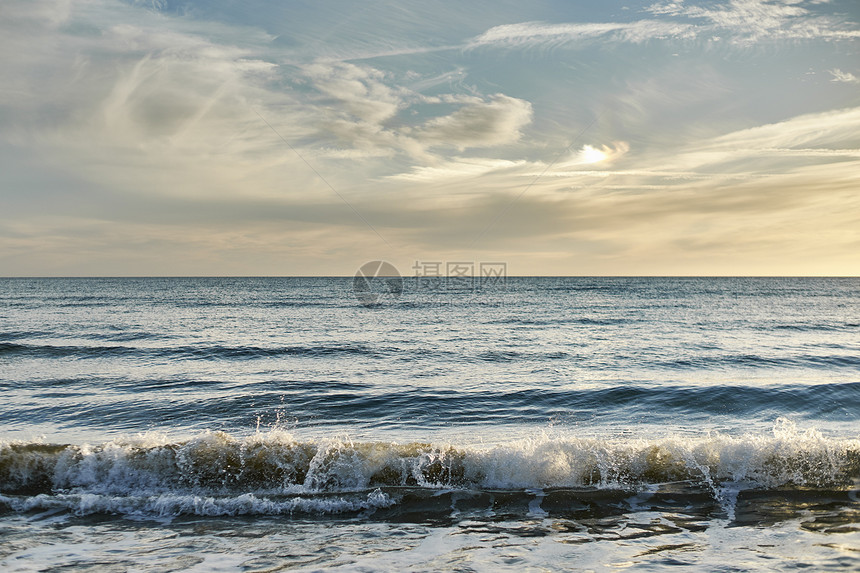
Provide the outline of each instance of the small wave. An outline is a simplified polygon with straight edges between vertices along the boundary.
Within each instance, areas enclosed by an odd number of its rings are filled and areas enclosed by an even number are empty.
[[[0,356],[17,353],[20,352],[25,351],[28,347],[25,345],[15,343],[5,342],[0,342]]]
[[[276,378],[252,383],[252,392],[238,392],[215,379],[190,379],[178,377],[119,380],[109,377],[100,379],[70,378],[20,384],[40,402],[31,405],[8,404],[3,412],[4,422],[25,427],[34,419],[43,418],[72,427],[83,424],[114,431],[144,426],[156,420],[201,418],[241,424],[252,422],[266,405],[283,403],[289,416],[322,420],[333,425],[361,423],[375,428],[408,420],[415,427],[436,427],[453,424],[518,424],[571,416],[603,416],[615,420],[650,420],[654,423],[671,422],[678,417],[690,420],[736,417],[755,419],[792,416],[799,420],[834,420],[855,419],[860,412],[860,382],[821,384],[680,386],[623,384],[593,388],[565,388],[505,389],[475,385],[461,391],[429,387],[406,387],[390,391],[367,391],[373,387],[371,379],[364,383]],[[172,400],[161,400],[148,392],[205,389],[219,390],[210,396],[177,392]],[[111,391],[112,399],[106,400],[92,393],[94,387]]]
[[[860,357],[846,354],[800,354],[780,356],[768,356],[755,354],[733,353],[709,355],[691,355],[687,357],[680,357],[669,361],[655,362],[655,365],[680,370],[708,368],[736,367],[769,369],[774,368],[812,368],[821,369],[846,368],[855,369],[860,367]]]
[[[47,296],[42,299],[43,304],[50,306],[63,307],[96,307],[111,306],[116,304],[116,300],[111,297],[107,297],[100,295],[78,295],[76,296]]]
[[[358,344],[338,344],[336,345],[269,347],[245,346],[239,347],[217,346],[193,346],[166,348],[158,351],[161,355],[201,359],[247,359],[286,356],[322,357],[334,355],[377,355],[381,350]]]
[[[147,358],[169,358],[202,360],[219,359],[249,359],[284,356],[322,357],[336,355],[378,355],[383,352],[396,351],[396,348],[375,348],[359,344],[272,347],[208,345],[165,347],[149,347],[114,345],[63,345],[21,344],[10,342],[0,342],[0,356],[20,355],[51,358],[93,358],[129,356]],[[124,340],[135,340],[138,338],[127,338]]]
[[[752,327],[754,330],[767,331],[775,330],[779,331],[782,330],[803,332],[822,331],[837,331],[849,325],[833,324],[795,323],[791,324],[760,325]]]
[[[139,349],[133,347],[116,345],[106,346],[49,345],[35,344],[0,343],[0,356],[7,355],[21,355],[53,358],[76,357],[90,357],[94,358],[115,356],[132,355],[137,353]]]
[[[496,350],[487,350],[474,356],[478,360],[488,362],[511,362],[530,361],[561,360],[570,358],[571,354],[563,351],[542,352],[507,350],[502,351]]]
[[[155,340],[172,338],[170,334],[141,331],[125,331],[119,330],[115,332],[97,332],[85,335],[82,337],[93,340],[106,340],[122,342],[130,342],[144,340]]]
[[[172,442],[156,435],[113,441],[94,446],[9,442],[0,443],[0,501],[15,512],[34,507],[66,507],[74,503],[85,512],[149,512],[159,514],[192,513],[206,515],[306,511],[354,511],[391,502],[377,495],[368,498],[367,493],[382,488],[411,488],[421,490],[518,491],[553,488],[588,488],[592,490],[640,490],[651,485],[683,481],[718,495],[721,488],[738,483],[764,490],[791,487],[848,491],[860,480],[860,440],[828,438],[813,430],[801,431],[787,420],[779,420],[771,434],[738,437],[668,438],[660,440],[620,439],[542,438],[483,448],[423,443],[353,442],[346,440],[300,441],[280,430],[238,438],[219,432],[202,434],[188,441]]]
[[[6,341],[30,338],[34,338],[53,335],[52,332],[40,330],[9,330],[5,331],[0,331],[0,340],[4,340]]]

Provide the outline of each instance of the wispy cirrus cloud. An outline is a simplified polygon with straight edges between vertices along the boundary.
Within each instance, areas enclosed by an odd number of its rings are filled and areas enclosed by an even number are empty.
[[[515,161],[487,158],[456,157],[439,164],[423,166],[415,166],[410,170],[387,177],[387,179],[398,181],[419,182],[431,182],[457,180],[461,181],[482,176],[495,172],[512,170],[525,164],[523,160]]]
[[[684,191],[699,189],[711,193],[728,185],[737,185],[739,181],[748,181],[764,188],[770,185],[778,188],[786,181],[808,181],[810,194],[820,186],[813,177],[840,183],[833,185],[839,188],[851,180],[860,185],[860,107],[803,115],[779,122],[731,132],[720,136],[641,154],[619,155],[620,166],[595,162],[586,169],[578,168],[576,160],[561,162],[542,175],[548,180],[544,191],[564,189],[566,185],[596,193],[605,190],[627,189],[631,192],[656,189]],[[532,170],[519,173],[524,177],[533,177],[540,166],[532,165]],[[776,209],[780,201],[773,201]]]
[[[657,17],[621,22],[581,22],[563,23],[525,22],[495,26],[466,43],[466,49],[485,47],[508,48],[536,48],[550,49],[575,46],[598,40],[611,43],[628,43],[639,44],[654,40],[690,40],[694,39],[719,40],[724,37],[733,44],[750,44],[766,39],[807,39],[846,40],[860,37],[855,25],[835,16],[815,13],[801,4],[800,0],[733,0],[708,7],[687,4],[683,0],[651,4],[645,11]]]
[[[486,46],[520,48],[525,48],[538,46],[548,48],[561,47],[597,38],[634,43],[640,43],[654,39],[677,38],[692,37],[693,27],[688,24],[651,20],[641,20],[627,23],[581,23],[551,24],[539,22],[526,22],[496,26],[468,42],[466,48],[476,48]]]
[[[800,0],[733,0],[708,6],[692,5],[681,0],[652,4],[647,10],[654,15],[666,17],[683,17],[697,22],[698,33],[723,34],[733,43],[749,44],[766,39],[823,39],[832,40],[856,38],[860,37],[855,25],[847,24],[838,17],[814,13]]]
[[[249,34],[251,45],[241,46],[230,42],[235,34],[213,23],[214,39],[209,38],[200,24],[181,22],[179,27],[164,27],[164,16],[107,1],[84,8],[58,0],[42,0],[11,3],[0,41],[4,53],[22,53],[22,58],[6,60],[0,68],[0,77],[10,80],[0,90],[0,139],[48,158],[68,171],[95,178],[119,191],[148,188],[153,192],[200,196],[232,195],[237,199],[251,195],[292,198],[321,185],[294,152],[284,146],[282,135],[300,156],[312,158],[323,171],[328,160],[362,161],[366,178],[398,169],[396,163],[382,167],[373,159],[405,156],[420,165],[437,164],[436,148],[485,148],[514,143],[533,118],[530,102],[498,93],[490,95],[441,94],[428,97],[405,85],[421,81],[421,76],[393,74],[375,67],[334,60],[284,66],[260,54],[271,38],[261,33]],[[278,169],[295,164],[289,187],[279,183]],[[420,114],[413,109],[418,103],[426,107]],[[259,117],[272,124],[277,136]]]
[[[713,142],[714,147],[726,149],[737,149],[810,148],[831,149],[838,148],[846,144],[860,144],[860,107],[849,108],[818,113],[804,114],[779,122],[767,124],[733,132],[717,138]]]
[[[265,33],[248,33],[249,45],[241,47],[218,37],[220,32],[230,35],[235,31],[214,25],[210,35],[192,31],[200,26],[182,23],[175,27],[165,26],[162,16],[114,2],[75,3],[40,0],[8,4],[10,19],[3,19],[0,48],[4,53],[21,53],[22,57],[5,59],[0,68],[0,77],[13,78],[0,93],[0,142],[29,150],[29,154],[75,177],[83,176],[122,193],[132,188],[145,188],[151,193],[184,193],[206,195],[237,192],[232,184],[243,176],[230,167],[250,162],[266,165],[277,153],[251,109],[255,105],[270,105],[285,98],[266,88],[278,68],[252,46],[267,39]],[[272,109],[272,119],[286,119],[280,108]]]
[[[382,248],[365,219],[406,259],[453,256],[474,244],[467,257],[505,258],[516,273],[756,272],[778,252],[807,253],[805,271],[833,254],[829,273],[856,270],[860,114],[852,87],[858,82],[851,58],[858,35],[850,0],[821,3],[771,0],[688,0],[617,12],[602,4],[498,2],[498,11],[467,3],[433,2],[406,11],[384,1],[353,15],[346,0],[321,3],[260,2],[253,11],[201,0],[6,0],[0,13],[0,182],[0,272],[27,273],[349,273],[357,260]],[[719,48],[753,43],[775,49],[730,51]],[[831,73],[814,75],[823,60]],[[475,236],[502,212],[497,225]],[[527,57],[511,57],[507,51],[528,51]],[[794,258],[780,268],[794,273]]]

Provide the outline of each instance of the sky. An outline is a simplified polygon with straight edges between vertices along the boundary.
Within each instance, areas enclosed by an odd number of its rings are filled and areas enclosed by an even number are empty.
[[[576,1],[449,1],[2,0],[0,18],[0,276],[238,276],[352,275],[365,261],[389,260],[405,275],[426,263],[503,262],[511,275],[860,275],[860,4],[856,0]]]

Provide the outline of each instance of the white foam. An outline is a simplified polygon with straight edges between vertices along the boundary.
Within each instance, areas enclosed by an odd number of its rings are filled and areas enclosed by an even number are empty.
[[[275,431],[238,438],[219,432],[206,432],[183,442],[171,442],[166,435],[143,435],[111,441],[103,444],[60,447],[0,441],[0,491],[22,491],[24,497],[6,495],[0,502],[18,510],[63,507],[75,512],[228,515],[353,511],[385,506],[391,499],[335,499],[321,495],[368,491],[381,486],[404,486],[443,489],[459,488],[538,489],[566,487],[637,488],[668,481],[691,480],[710,488],[718,498],[729,497],[737,486],[767,488],[794,486],[851,488],[860,476],[860,439],[829,438],[812,429],[801,430],[788,420],[780,419],[769,434],[717,435],[655,439],[618,438],[606,439],[554,435],[477,448],[445,445],[374,442],[354,443],[347,438],[299,442],[291,433]],[[43,488],[47,481],[51,490],[35,496],[26,487]]]
[[[95,494],[62,494],[48,495],[44,494],[28,497],[16,497],[0,496],[0,501],[17,511],[48,510],[65,509],[79,516],[101,513],[106,513],[146,517],[175,517],[180,515],[219,516],[311,514],[318,515],[357,512],[389,507],[395,503],[388,494],[377,489],[363,496],[313,497],[294,497],[278,500],[261,497],[248,493],[233,497],[222,497],[175,494],[164,494],[152,496],[114,496]]]

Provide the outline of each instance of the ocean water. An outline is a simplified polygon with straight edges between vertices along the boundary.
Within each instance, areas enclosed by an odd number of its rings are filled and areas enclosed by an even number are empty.
[[[15,571],[548,570],[700,570],[715,571],[860,570],[860,278],[509,278],[489,284],[405,281],[401,293],[367,306],[352,278],[123,278],[119,279],[0,279],[0,570]]]

